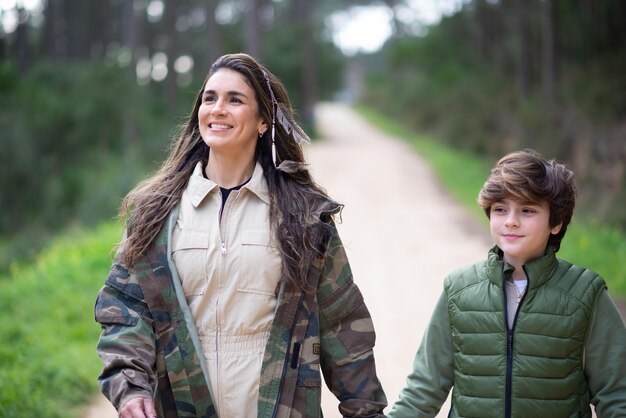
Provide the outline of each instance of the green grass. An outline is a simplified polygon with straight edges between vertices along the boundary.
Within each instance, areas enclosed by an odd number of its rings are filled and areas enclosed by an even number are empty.
[[[111,249],[121,235],[121,228],[114,222],[100,226],[92,231],[72,231],[57,239],[37,257],[36,262],[26,266],[14,265],[8,277],[0,277],[0,311],[4,317],[0,324],[0,416],[16,418],[47,417],[51,418],[77,416],[79,409],[97,390],[97,379],[101,366],[95,347],[100,329],[93,316],[93,308],[97,292],[102,285],[112,261]]]
[[[486,217],[476,202],[477,195],[495,162],[466,152],[461,152],[433,139],[418,135],[395,121],[367,107],[359,106],[355,109],[370,122],[385,132],[409,142],[419,154],[426,158],[446,189],[481,222],[488,228]],[[626,298],[626,234],[617,228],[590,220],[578,220],[575,215],[560,249],[559,257],[597,272],[606,280],[611,294],[621,299]]]

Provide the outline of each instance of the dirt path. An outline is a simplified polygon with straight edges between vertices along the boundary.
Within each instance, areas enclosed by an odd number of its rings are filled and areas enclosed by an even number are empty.
[[[442,289],[442,278],[452,269],[479,260],[485,255],[489,245],[487,230],[478,226],[440,186],[431,169],[407,144],[378,131],[347,107],[334,104],[323,104],[318,109],[319,131],[326,140],[306,148],[314,176],[333,197],[346,205],[343,214],[343,221],[338,228],[349,256],[355,279],[361,289],[374,320],[377,336],[375,351],[379,375],[391,406],[404,385],[423,332]],[[326,392],[323,397],[324,415],[331,418],[339,416],[333,396]],[[448,405],[438,416],[447,416]]]
[[[343,221],[338,228],[348,253],[355,279],[361,289],[374,320],[377,333],[375,352],[379,376],[384,386],[390,406],[395,401],[409,371],[422,334],[441,290],[442,277],[452,269],[482,259],[489,246],[486,228],[480,227],[442,190],[428,165],[408,145],[373,128],[346,106],[335,104],[321,104],[318,109],[319,132],[325,139],[305,148],[314,177],[336,199],[344,204]],[[106,400],[99,398],[84,416],[88,418],[116,418],[116,413]],[[323,394],[324,417],[338,417],[337,400],[326,390]],[[447,404],[438,416],[447,416]]]

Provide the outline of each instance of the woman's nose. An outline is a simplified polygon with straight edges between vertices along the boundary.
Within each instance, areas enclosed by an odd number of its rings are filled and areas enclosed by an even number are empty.
[[[211,109],[211,113],[215,115],[223,115],[225,112],[225,108],[224,103],[222,99],[218,99],[214,104]]]

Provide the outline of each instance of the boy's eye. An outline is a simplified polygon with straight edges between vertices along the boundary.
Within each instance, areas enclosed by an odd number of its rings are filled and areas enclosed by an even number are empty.
[[[505,208],[500,206],[497,206],[492,209],[492,212],[499,213],[503,213],[505,212]]]
[[[533,208],[523,208],[522,211],[524,213],[530,214],[538,212]]]

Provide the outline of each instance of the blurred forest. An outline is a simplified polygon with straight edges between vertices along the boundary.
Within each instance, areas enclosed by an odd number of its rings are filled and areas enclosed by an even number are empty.
[[[445,18],[436,26],[421,32],[419,36],[397,35],[377,54],[365,59],[369,68],[368,83],[361,98],[364,102],[422,132],[427,132],[459,149],[490,157],[494,162],[505,153],[525,147],[534,148],[546,156],[566,162],[576,173],[579,192],[577,218],[607,223],[626,232],[626,72],[626,2],[621,0],[473,0],[465,3],[461,10]]]
[[[583,213],[626,230],[626,57],[626,2],[619,0],[449,0],[456,6],[436,25],[428,26],[409,13],[413,0],[3,0],[0,20],[0,272],[12,261],[35,253],[55,232],[72,224],[89,225],[114,216],[123,195],[164,158],[170,137],[187,113],[212,61],[223,53],[245,51],[257,57],[283,80],[304,124],[311,130],[316,101],[348,96],[449,144],[493,159],[516,148],[530,147],[571,164],[577,172]],[[379,52],[346,57],[334,43],[328,25],[329,15],[353,6],[385,6],[390,12],[393,35]]]
[[[213,60],[223,53],[245,51],[258,58],[282,79],[304,124],[311,127],[313,108],[318,99],[327,99],[341,85],[343,56],[323,30],[324,18],[334,10],[350,5],[350,1],[194,0],[32,0],[12,2],[12,6],[0,9],[0,130],[2,149],[0,157],[0,272],[13,260],[34,255],[55,232],[72,224],[88,225],[114,216],[124,194],[164,158],[171,135],[191,109],[193,100]]]

